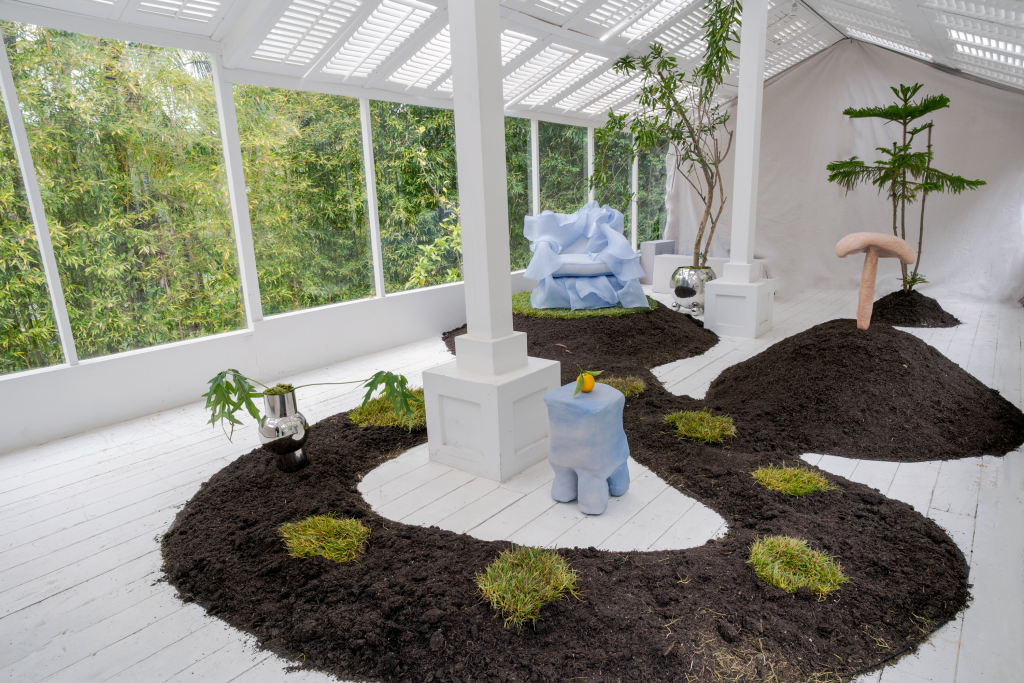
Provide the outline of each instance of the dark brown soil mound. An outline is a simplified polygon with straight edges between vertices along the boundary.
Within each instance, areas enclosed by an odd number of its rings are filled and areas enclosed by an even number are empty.
[[[479,598],[472,579],[508,545],[385,520],[373,513],[356,489],[359,479],[388,456],[425,440],[425,433],[391,428],[357,429],[343,413],[313,425],[307,445],[313,463],[295,475],[279,473],[265,450],[248,453],[210,479],[180,513],[163,540],[166,573],[185,599],[197,601],[232,625],[255,634],[262,646],[291,657],[296,665],[330,671],[343,678],[449,683],[576,680],[609,682],[760,680],[801,681],[825,673],[848,674],[879,665],[952,617],[967,603],[967,577],[963,558],[945,532],[905,504],[886,499],[867,487],[825,474],[840,488],[795,500],[759,487],[749,474],[760,465],[783,460],[776,454],[746,454],[735,448],[713,448],[676,440],[661,418],[666,413],[702,404],[664,392],[647,370],[681,349],[707,349],[715,338],[686,318],[662,309],[645,320],[646,334],[632,335],[627,326],[608,333],[615,320],[566,321],[516,318],[516,328],[530,330],[530,353],[544,356],[574,365],[644,376],[650,388],[626,405],[624,421],[633,456],[678,489],[717,511],[730,523],[728,537],[686,551],[614,553],[585,549],[563,551],[579,575],[580,600],[568,599],[545,607],[536,629],[508,630]],[[839,558],[851,581],[822,603],[808,593],[793,595],[763,584],[746,564],[748,546],[757,536],[792,534]],[[280,524],[327,512],[360,518],[373,529],[366,555],[354,564],[288,558],[276,530]]]
[[[936,300],[926,296],[915,290],[905,293],[900,289],[883,297],[874,303],[871,319],[872,323],[881,323],[899,327],[942,328],[955,326],[960,324],[959,320],[944,310]]]
[[[764,352],[726,370],[710,385],[706,403],[733,416],[740,436],[734,448],[792,453],[819,452],[863,459],[909,461],[940,460],[983,455],[1003,455],[1024,443],[1024,413],[930,346],[914,336],[874,322],[867,331],[858,330],[854,320],[833,320],[778,342]]]
[[[577,364],[586,370],[602,370],[610,376],[650,369],[680,359],[701,355],[717,343],[718,337],[688,316],[681,315],[658,303],[656,311],[619,317],[561,320],[513,315],[514,330],[527,333],[528,352],[530,356],[561,361],[562,384],[574,381],[578,375]],[[442,337],[451,352],[455,353],[454,338],[466,333],[466,325],[445,333]]]

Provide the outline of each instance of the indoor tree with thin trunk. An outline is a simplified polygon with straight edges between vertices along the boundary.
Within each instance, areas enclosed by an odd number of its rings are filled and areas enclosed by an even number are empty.
[[[738,29],[741,23],[742,6],[737,0],[709,0],[704,6],[706,17],[703,27],[706,47],[702,60],[689,75],[678,68],[676,58],[666,53],[662,45],[654,43],[647,54],[640,57],[626,56],[617,61],[614,68],[617,74],[639,76],[642,85],[636,100],[639,106],[635,112],[617,114],[610,109],[607,123],[595,131],[595,146],[600,149],[590,181],[592,187],[599,188],[609,181],[609,160],[604,157],[615,136],[628,128],[632,136],[632,156],[653,152],[667,145],[679,172],[696,191],[704,206],[694,246],[693,268],[705,268],[712,238],[726,201],[721,174],[721,164],[731,149],[733,133],[725,127],[730,115],[715,101],[715,94],[729,70],[729,61],[736,58],[730,46],[739,42]],[[716,189],[719,203],[715,209]]]
[[[912,99],[924,85],[917,83],[911,86],[890,87],[899,101],[884,107],[848,108],[842,112],[851,118],[882,118],[888,123],[898,123],[901,127],[901,141],[892,143],[892,147],[875,148],[886,157],[869,166],[856,156],[828,164],[829,182],[835,182],[850,192],[860,183],[869,182],[885,192],[892,203],[892,228],[894,236],[906,240],[906,206],[921,196],[921,210],[917,256],[913,272],[908,274],[907,265],[901,263],[903,291],[908,294],[916,284],[927,282],[918,272],[923,239],[925,198],[932,192],[950,192],[956,194],[985,185],[983,180],[968,180],[960,176],[948,174],[932,167],[933,155],[931,138],[934,125],[932,121],[919,126],[912,126],[913,122],[940,109],[948,108],[950,100],[944,95],[926,95],[916,102]],[[927,130],[927,151],[913,152],[913,143],[916,136]]]

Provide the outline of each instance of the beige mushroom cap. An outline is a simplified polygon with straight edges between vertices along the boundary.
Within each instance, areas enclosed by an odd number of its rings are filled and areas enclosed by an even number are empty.
[[[836,246],[836,254],[840,259],[852,254],[864,253],[871,247],[877,248],[879,258],[889,257],[898,258],[905,264],[912,264],[916,258],[913,248],[904,240],[898,237],[874,232],[851,233],[839,241]]]

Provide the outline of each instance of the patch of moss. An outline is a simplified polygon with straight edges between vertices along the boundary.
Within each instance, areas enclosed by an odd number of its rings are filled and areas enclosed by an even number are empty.
[[[644,380],[638,377],[632,376],[625,377],[627,378],[610,377],[599,379],[597,381],[612,387],[623,393],[627,399],[640,395],[645,391],[646,387]]]
[[[295,390],[292,384],[280,384],[280,383],[264,391],[264,395],[270,396],[277,395],[282,395],[290,393]]]
[[[530,301],[531,292],[520,292],[512,295],[513,313],[531,317],[563,319],[575,319],[599,317],[620,317],[640,313],[648,313],[657,309],[657,303],[654,299],[647,297],[650,308],[625,308],[620,305],[595,309],[583,309],[575,310],[564,308],[542,309],[536,309],[531,306]]]
[[[831,593],[839,590],[842,584],[850,580],[842,572],[842,568],[835,559],[821,552],[809,548],[806,541],[786,536],[772,536],[756,540],[751,546],[748,564],[752,565],[758,578],[770,585],[792,593],[805,586],[821,600]]]
[[[735,436],[736,430],[731,417],[727,416],[714,416],[709,410],[705,409],[700,411],[682,411],[664,416],[664,420],[675,427],[677,436],[704,443],[719,444]]]
[[[396,427],[409,428],[408,418],[399,419],[390,401],[384,397],[380,396],[371,400],[364,406],[358,407],[349,412],[349,419],[359,427],[375,426],[380,427]],[[424,394],[423,389],[419,388],[411,391],[420,400],[416,402],[409,401],[413,414],[412,430],[422,429],[426,427],[425,408],[423,401]]]
[[[801,466],[786,466],[784,462],[782,466],[769,465],[756,470],[751,474],[760,484],[771,490],[778,491],[793,497],[803,497],[815,492],[833,490],[837,487],[820,474]]]
[[[517,547],[500,553],[499,557],[477,576],[475,581],[483,596],[490,604],[493,609],[505,617],[504,625],[521,627],[527,621],[535,623],[544,604],[561,599],[567,593],[577,597],[577,573],[560,554],[552,550],[530,547]]]
[[[356,519],[339,518],[329,515],[321,515],[307,518],[299,522],[285,524],[280,527],[280,532],[291,557],[306,558],[319,555],[336,562],[346,562],[354,560],[364,553],[372,530]]]

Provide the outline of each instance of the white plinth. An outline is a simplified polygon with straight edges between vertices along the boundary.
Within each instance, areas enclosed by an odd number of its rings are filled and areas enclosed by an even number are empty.
[[[502,483],[548,456],[550,434],[544,394],[560,386],[560,362],[530,357],[526,365],[496,376],[458,370],[456,360],[423,371],[423,379],[430,460]]]
[[[760,279],[754,282],[746,283],[715,280],[705,285],[705,303],[704,326],[719,335],[755,338],[772,329],[772,313],[775,285],[773,280]]]

